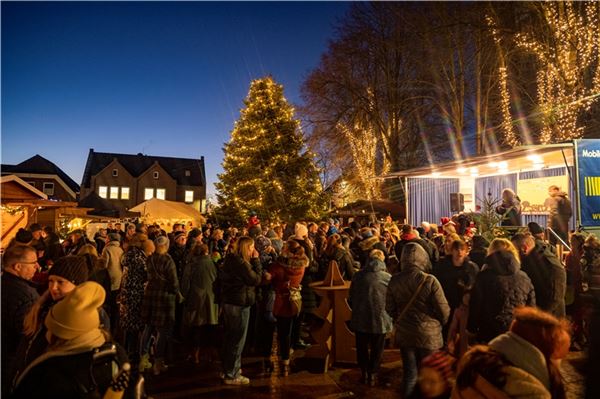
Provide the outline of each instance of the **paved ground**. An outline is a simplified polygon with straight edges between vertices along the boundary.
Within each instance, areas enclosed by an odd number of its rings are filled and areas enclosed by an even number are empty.
[[[369,388],[359,383],[360,373],[356,368],[337,366],[325,374],[317,373],[317,364],[301,358],[301,353],[297,353],[295,365],[290,376],[284,378],[275,376],[267,377],[260,375],[261,367],[259,358],[244,358],[243,373],[251,379],[251,385],[246,387],[232,387],[222,385],[219,378],[220,363],[197,365],[187,362],[181,362],[175,365],[165,373],[157,377],[151,375],[147,376],[147,392],[156,399],[193,398],[252,398],[261,399],[271,398],[302,399],[317,398],[330,399],[351,397],[356,398],[398,398],[402,373],[400,355],[397,350],[386,350],[381,373],[380,387]],[[570,354],[561,367],[567,386],[569,399],[583,398],[583,379],[581,372],[585,358],[582,351]]]

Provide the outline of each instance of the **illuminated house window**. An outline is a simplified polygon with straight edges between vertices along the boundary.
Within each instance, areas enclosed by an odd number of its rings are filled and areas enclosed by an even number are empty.
[[[107,198],[108,194],[108,187],[106,186],[99,186],[98,191],[98,195],[102,198]]]
[[[194,192],[190,190],[186,190],[185,193],[185,201],[186,203],[190,203],[193,202],[194,196]]]
[[[128,200],[129,198],[129,187],[121,187],[121,199],[124,200]]]
[[[144,195],[144,200],[148,200],[154,197],[154,189],[152,188],[145,188]]]
[[[110,199],[118,199],[119,197],[119,187],[110,187]]]
[[[156,198],[158,199],[165,200],[166,190],[161,188],[157,188],[156,191]]]
[[[48,182],[44,182],[43,185],[43,190],[44,194],[49,195],[54,195],[54,183]]]
[[[191,175],[191,171],[189,170],[185,170],[185,176],[188,177]]]

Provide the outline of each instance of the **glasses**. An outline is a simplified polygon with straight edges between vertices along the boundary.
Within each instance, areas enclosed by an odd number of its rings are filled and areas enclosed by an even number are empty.
[[[36,261],[30,262],[24,262],[22,261],[18,263],[24,264],[28,264],[37,265],[38,263],[37,259]]]

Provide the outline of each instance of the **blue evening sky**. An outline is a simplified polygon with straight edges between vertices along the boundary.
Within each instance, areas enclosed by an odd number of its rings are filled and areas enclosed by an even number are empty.
[[[3,2],[1,36],[2,163],[16,164],[38,153],[55,163],[80,184],[89,148],[102,152],[133,153],[191,158],[205,157],[208,192],[214,193],[214,184],[221,169],[223,143],[227,141],[234,122],[238,117],[251,80],[270,74],[284,86],[286,97],[294,104],[300,104],[299,88],[309,71],[316,66],[333,34],[333,26],[350,7],[346,2],[142,2]]]

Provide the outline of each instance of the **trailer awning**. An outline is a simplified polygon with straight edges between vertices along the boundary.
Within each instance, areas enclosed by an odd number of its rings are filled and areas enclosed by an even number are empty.
[[[574,160],[572,143],[560,143],[562,144],[534,145],[517,147],[503,152],[475,157],[459,161],[454,161],[395,172],[383,176],[383,178],[406,177],[422,177],[459,178],[465,176],[484,176],[501,175],[523,171],[539,170],[573,165]]]

